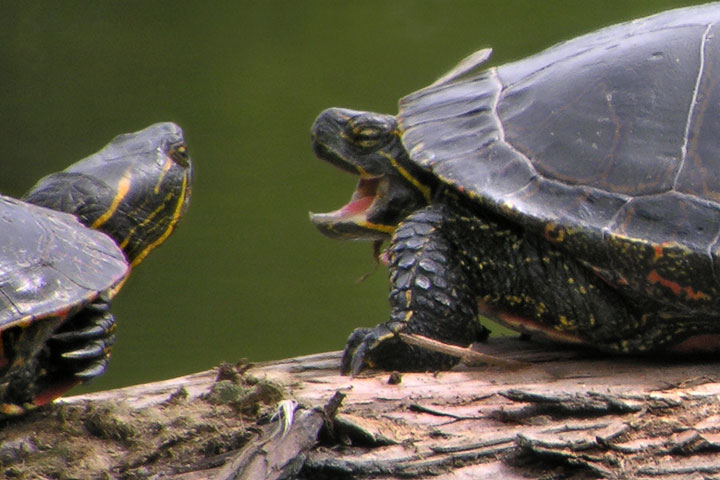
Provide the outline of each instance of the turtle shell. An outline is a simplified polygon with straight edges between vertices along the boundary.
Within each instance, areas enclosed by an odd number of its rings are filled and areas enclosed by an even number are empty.
[[[0,377],[5,378],[15,369],[22,368],[25,363],[36,357],[54,330],[64,321],[101,294],[112,296],[129,272],[129,266],[122,251],[110,237],[96,230],[86,228],[73,216],[0,195],[0,339]],[[38,405],[44,402],[40,395],[35,401]],[[21,331],[31,330],[32,334],[17,334]],[[78,380],[66,379],[54,379],[58,382]],[[46,388],[70,388],[51,385]]]
[[[558,45],[521,61],[479,71],[470,59],[432,85],[401,100],[399,117],[404,143],[413,161],[481,206],[550,241],[592,267],[600,275],[630,295],[659,302],[674,312],[717,312],[720,307],[720,63],[720,4],[671,11],[607,28]],[[484,60],[488,55],[480,51],[474,58]]]

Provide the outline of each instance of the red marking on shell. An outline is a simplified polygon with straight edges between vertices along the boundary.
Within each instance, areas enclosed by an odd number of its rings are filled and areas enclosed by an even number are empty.
[[[81,382],[79,379],[73,378],[69,378],[64,381],[56,383],[37,395],[33,401],[34,405],[41,406],[48,403],[61,396],[66,392]]]
[[[720,350],[720,334],[703,334],[701,335],[697,335],[690,337],[675,345],[669,348],[670,351],[682,353],[703,352],[711,352]]]
[[[664,248],[662,244],[658,245],[654,245],[654,260],[652,261],[657,262],[664,254]]]
[[[700,291],[696,291],[691,287],[682,285],[678,283],[663,277],[654,269],[647,275],[647,279],[650,284],[659,284],[671,290],[676,296],[680,296],[684,295],[687,299],[694,300],[709,300],[710,296],[705,293]]]

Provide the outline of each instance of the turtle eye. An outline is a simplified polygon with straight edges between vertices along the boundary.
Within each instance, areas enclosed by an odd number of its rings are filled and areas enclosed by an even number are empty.
[[[359,128],[353,129],[353,138],[355,143],[359,146],[366,149],[376,147],[382,142],[383,138],[379,129],[372,127],[363,127]]]
[[[352,144],[362,151],[368,151],[375,150],[385,145],[391,139],[390,130],[386,124],[375,121],[371,122],[367,121],[360,121],[352,125],[348,133]]]
[[[189,155],[187,151],[186,143],[182,142],[177,144],[171,145],[168,151],[168,156],[176,163],[186,168],[189,164]]]

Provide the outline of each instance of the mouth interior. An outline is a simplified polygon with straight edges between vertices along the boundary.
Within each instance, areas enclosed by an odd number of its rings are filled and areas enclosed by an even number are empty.
[[[381,177],[366,177],[359,180],[355,190],[349,202],[335,212],[341,217],[347,217],[352,216],[366,212],[376,198],[377,188]]]
[[[382,176],[376,177],[361,177],[349,202],[342,207],[334,211],[323,214],[316,214],[312,216],[313,219],[322,223],[329,222],[334,223],[339,221],[346,222],[351,222],[363,219],[377,197],[378,189]],[[364,217],[359,219],[356,217]]]

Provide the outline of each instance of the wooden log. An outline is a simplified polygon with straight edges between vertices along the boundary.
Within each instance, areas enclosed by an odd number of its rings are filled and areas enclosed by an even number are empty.
[[[63,399],[24,417],[5,422],[0,431],[0,476],[27,478],[170,478],[174,479],[335,478],[629,478],[668,479],[720,477],[720,412],[718,362],[711,359],[657,359],[607,357],[568,347],[503,338],[482,345],[483,352],[498,358],[528,363],[530,367],[510,369],[504,366],[461,367],[445,372],[393,374],[375,371],[353,378],[339,375],[339,351],[256,364],[226,365],[212,370],[171,380]]]

